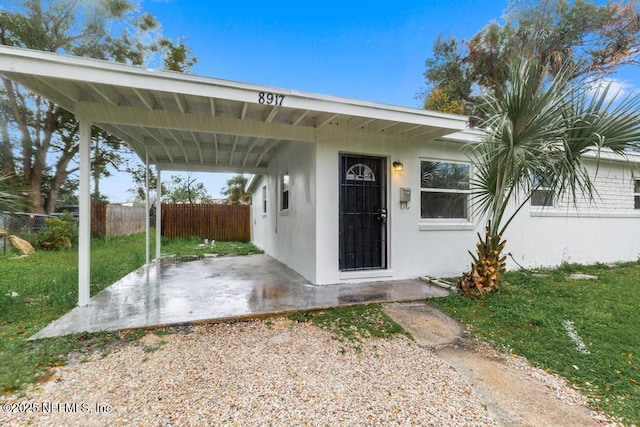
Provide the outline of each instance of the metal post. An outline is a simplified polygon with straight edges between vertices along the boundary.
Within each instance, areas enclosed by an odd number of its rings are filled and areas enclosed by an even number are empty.
[[[79,173],[79,243],[78,252],[79,250],[78,266],[78,306],[88,306],[90,298],[90,250],[91,228],[91,209],[90,186],[90,152],[91,130],[91,122],[80,118],[79,123],[80,132],[79,151],[80,156]]]
[[[148,150],[146,150],[145,161],[145,264],[149,266],[150,260],[150,209],[149,186],[149,157]]]
[[[156,262],[158,266],[160,264],[161,250],[161,171],[158,167],[157,172],[156,197]]]

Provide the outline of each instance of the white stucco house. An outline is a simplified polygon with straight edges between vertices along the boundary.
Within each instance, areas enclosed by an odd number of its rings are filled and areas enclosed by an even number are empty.
[[[320,284],[350,281],[402,279],[426,275],[450,277],[459,275],[468,268],[471,260],[467,251],[475,248],[478,232],[484,232],[485,221],[475,215],[471,205],[469,181],[473,168],[466,152],[480,137],[480,131],[464,130],[433,138],[416,139],[403,135],[379,134],[369,135],[336,131],[320,135],[315,144],[282,144],[270,160],[267,174],[254,175],[248,185],[253,195],[253,239],[256,244],[312,281]],[[552,204],[541,189],[518,215],[508,230],[506,251],[514,257],[507,262],[510,268],[518,268],[513,259],[523,267],[554,266],[564,262],[595,263],[637,259],[640,255],[640,172],[640,154],[630,153],[626,158],[600,153],[600,165],[596,169],[596,155],[586,162],[594,176],[598,197],[593,203],[583,199],[577,206],[568,201]],[[401,162],[401,170],[393,167]]]
[[[315,284],[415,278],[422,275],[443,276],[459,275],[468,265],[477,234],[485,225],[470,206],[468,179],[474,173],[464,148],[479,138],[479,132],[467,129],[467,117],[423,110],[155,70],[81,58],[0,46],[0,75],[24,85],[75,114],[80,123],[80,224],[79,305],[87,305],[89,290],[89,162],[91,125],[98,126],[125,141],[147,164],[154,166],[159,173],[172,170],[245,173],[253,174],[248,187],[253,195],[253,242]],[[548,206],[543,193],[521,212],[507,232],[507,249],[522,266],[553,266],[565,261],[587,263],[637,259],[640,249],[640,155],[630,154],[626,160],[603,156],[595,180],[601,199],[596,205],[582,204],[575,208],[568,204]]]

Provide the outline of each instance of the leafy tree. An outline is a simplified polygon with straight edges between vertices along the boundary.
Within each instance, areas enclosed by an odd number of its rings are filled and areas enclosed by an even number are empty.
[[[127,166],[126,170],[132,177],[135,187],[128,190],[128,192],[132,193],[137,201],[146,201],[146,167],[142,164],[139,163],[134,166]],[[150,166],[149,179],[149,190],[154,192],[157,187],[157,176],[153,167],[154,166]],[[163,195],[167,194],[167,187],[162,182],[161,193]]]
[[[244,191],[248,180],[243,174],[239,174],[229,179],[226,183],[226,187],[222,188],[221,194],[227,196],[227,200],[231,203],[235,204],[242,203],[249,203],[251,200],[251,194]]]
[[[159,41],[159,47],[167,50],[163,58],[163,65],[166,70],[188,73],[191,67],[193,67],[197,62],[198,58],[192,56],[192,50],[184,44],[184,40],[178,40],[177,44],[174,44],[170,39],[164,38]]]
[[[191,204],[200,203],[211,203],[212,199],[209,195],[203,183],[199,182],[189,172],[185,178],[177,175],[171,175],[171,181],[166,186],[166,193],[162,193],[162,203],[187,203]]]
[[[595,193],[591,176],[582,161],[586,152],[608,150],[621,156],[640,141],[640,123],[638,119],[640,95],[631,96],[621,100],[611,99],[608,87],[593,91],[590,86],[575,81],[576,64],[568,64],[557,70],[542,66],[534,60],[513,60],[508,70],[509,79],[493,92],[483,94],[481,108],[485,118],[481,124],[487,133],[483,141],[475,146],[472,157],[476,172],[472,185],[473,204],[480,214],[487,217],[485,237],[480,236],[471,268],[460,281],[461,288],[468,294],[481,294],[497,288],[504,266],[505,258],[502,253],[506,243],[502,240],[508,226],[543,183],[552,198],[570,197],[574,202],[583,197],[593,201]],[[515,202],[516,210],[508,210]]]
[[[159,55],[164,65],[183,72],[197,60],[189,57],[191,51],[181,41],[177,44],[159,35],[159,24],[153,16],[138,9],[134,0],[49,0],[23,0],[0,12],[0,44],[94,58],[138,65],[150,62]],[[27,187],[33,210],[40,212],[51,212],[55,206],[59,190],[70,174],[78,169],[69,165],[78,152],[78,126],[73,116],[37,94],[32,93],[8,79],[3,78],[0,93],[0,151],[5,172],[13,173],[15,184],[22,180]],[[121,149],[121,143],[99,131],[92,131],[94,144],[110,148],[94,158],[94,164],[98,169],[93,178],[103,176],[109,163],[115,161],[115,157],[105,158],[105,153],[111,149]],[[47,191],[43,193],[44,172],[50,161],[51,154],[55,157],[51,182]]]
[[[454,100],[440,87],[436,87],[427,95],[424,104],[424,109],[438,111],[446,113],[465,114],[466,110],[464,104],[461,100]]]
[[[463,103],[469,114],[481,114],[477,107],[480,93],[490,91],[496,94],[508,79],[511,59],[523,56],[534,59],[539,65],[539,72],[554,76],[566,65],[572,65],[572,72],[568,79],[594,81],[609,76],[622,65],[638,65],[640,50],[640,4],[636,1],[617,1],[599,5],[590,1],[542,0],[537,2],[525,1],[514,2],[506,11],[504,23],[491,22],[469,40],[439,37],[433,45],[433,56],[426,61],[425,79],[432,91],[441,90],[451,99]],[[431,92],[426,92],[425,100],[429,99]],[[429,104],[438,109],[440,104]]]
[[[425,61],[426,69],[424,75],[428,83],[433,86],[432,92],[425,93],[425,109],[429,102],[431,102],[430,107],[438,108],[442,103],[431,101],[430,98],[435,98],[439,99],[446,95],[450,102],[455,102],[463,106],[467,113],[465,106],[471,99],[472,88],[474,83],[471,73],[470,67],[466,60],[466,56],[463,43],[455,38],[445,39],[440,34],[437,38],[433,46],[433,56]]]

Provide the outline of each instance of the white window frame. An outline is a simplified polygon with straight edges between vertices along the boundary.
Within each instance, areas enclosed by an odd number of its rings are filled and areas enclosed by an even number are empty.
[[[267,186],[265,185],[263,186],[262,187],[262,215],[265,216],[266,216],[267,212]]]
[[[419,230],[423,231],[438,230],[473,230],[475,226],[472,219],[471,202],[471,179],[473,175],[473,167],[470,162],[458,160],[426,158],[420,158],[419,161],[418,187],[420,191],[418,200],[420,212]],[[441,163],[461,165],[467,166],[468,170],[469,188],[465,190],[458,189],[436,188],[422,188],[422,175],[423,162]],[[467,205],[466,216],[462,218],[431,218],[423,217],[422,206],[422,193],[433,193],[466,194],[467,200],[466,207]]]
[[[634,206],[635,211],[636,210],[640,210],[640,179],[638,178],[634,178],[633,183]]]
[[[290,208],[290,181],[291,177],[287,169],[281,173],[279,181],[280,185],[280,199],[279,208],[280,212],[288,212]]]

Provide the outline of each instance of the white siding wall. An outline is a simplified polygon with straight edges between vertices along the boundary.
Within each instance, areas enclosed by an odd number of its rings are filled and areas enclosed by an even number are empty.
[[[268,175],[263,176],[253,187],[253,242],[275,258],[297,271],[310,281],[315,282],[316,269],[315,258],[315,233],[316,227],[315,204],[315,144],[281,142],[268,167]],[[280,210],[280,176],[285,170],[289,172],[290,179],[289,200],[289,209],[286,213]],[[262,200],[262,188],[267,185],[267,213],[263,215]]]
[[[597,195],[591,204],[587,198],[580,198],[576,206],[569,200],[564,200],[552,207],[543,208],[527,206],[507,232],[508,243],[507,248],[514,256],[517,262],[525,266],[553,266],[565,262],[589,263],[634,260],[640,256],[640,211],[634,208],[634,176],[640,176],[637,165],[604,160],[597,168],[594,162],[589,162],[588,166],[596,184]]]

